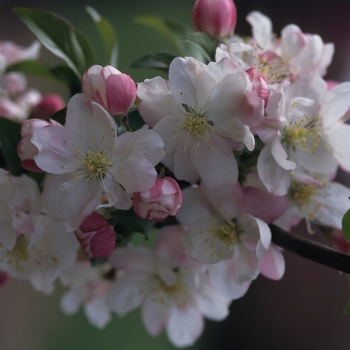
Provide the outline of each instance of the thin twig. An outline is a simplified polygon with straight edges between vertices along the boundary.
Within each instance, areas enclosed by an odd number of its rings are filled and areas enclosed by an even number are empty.
[[[311,241],[285,231],[274,225],[270,225],[272,236],[272,242],[290,252],[310,260],[346,273],[346,274],[350,274],[350,256],[344,254],[317,242]]]

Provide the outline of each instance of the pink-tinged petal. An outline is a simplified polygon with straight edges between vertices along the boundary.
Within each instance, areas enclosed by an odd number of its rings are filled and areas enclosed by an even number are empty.
[[[99,205],[98,208],[103,207],[109,207],[112,205],[118,209],[127,210],[131,208],[133,203],[132,198],[132,194],[126,192],[124,188],[117,182],[111,174],[107,174],[103,180],[105,186],[104,193],[105,198],[108,202]]]
[[[225,297],[216,290],[211,284],[207,275],[201,275],[201,286],[200,290],[196,292],[196,298],[197,306],[206,318],[213,320],[218,321],[222,320],[228,316],[229,312],[228,308],[231,301]]]
[[[82,81],[82,88],[85,94],[86,94],[101,105],[105,106],[107,105],[106,94],[106,90],[105,81],[103,75],[103,67],[98,65],[93,65],[89,70],[84,73]]]
[[[328,91],[320,110],[320,114],[322,117],[323,128],[327,131],[328,128],[332,128],[336,123],[342,119],[350,107],[350,82],[346,82],[336,86],[332,89]]]
[[[86,304],[84,308],[85,313],[90,322],[96,327],[100,329],[104,328],[107,324],[107,323],[111,321],[112,317],[109,309],[106,304],[106,300],[104,295],[102,296],[94,299]]]
[[[244,143],[248,149],[252,151],[254,148],[255,142],[254,137],[251,132],[248,126],[243,124],[242,121],[234,117],[225,120],[218,125],[218,129],[227,137],[231,138],[234,141],[238,142],[240,141]],[[211,135],[212,139],[215,135]],[[214,124],[215,126],[215,121]]]
[[[110,75],[106,80],[107,103],[109,112],[113,114],[121,114],[127,112],[134,102],[136,97],[136,86],[134,81],[127,75],[122,73],[115,75]]]
[[[278,165],[275,159],[271,155],[271,145],[266,145],[260,153],[258,160],[258,173],[261,180],[269,191],[275,194],[281,196],[286,194],[288,190],[290,183],[290,178],[289,171],[284,169]]]
[[[215,213],[205,197],[203,192],[198,189],[200,188],[189,187],[191,188],[186,188],[183,192],[183,202],[182,206],[177,214],[177,218],[183,225],[190,226],[196,223],[198,219],[210,216],[214,214],[215,216]]]
[[[135,151],[140,154],[153,165],[157,165],[163,158],[165,154],[163,148],[164,144],[160,136],[155,132],[146,128],[142,128],[132,133],[123,133],[118,139],[118,147],[127,149]]]
[[[122,185],[126,192],[130,193],[139,192],[150,189],[151,188],[157,176],[157,173],[155,169],[153,164],[152,164],[136,151],[131,149],[128,153],[123,150],[118,154],[120,158],[119,158],[116,166],[109,171],[113,176],[116,181]]]
[[[239,256],[234,266],[233,272],[233,276],[234,280],[240,283],[245,283],[252,280],[256,279],[259,273],[259,268],[260,260],[257,256],[256,252],[247,248],[242,244],[236,249],[239,250]]]
[[[304,47],[306,43],[306,39],[304,34],[303,34],[298,26],[292,24],[283,28],[281,32],[281,46],[282,56],[285,61],[289,61],[292,58],[298,55]]]
[[[67,129],[54,125],[35,131],[31,141],[37,148],[40,154],[35,155],[34,159],[39,168],[53,174],[63,174],[69,172],[73,172],[79,167],[77,156],[74,155],[78,148],[83,146],[80,140],[72,133]]]
[[[271,243],[270,249],[265,252],[260,261],[260,271],[262,275],[273,280],[278,280],[282,278],[284,274],[285,268],[285,261],[280,248]]]
[[[12,250],[15,245],[17,237],[17,233],[12,223],[12,212],[8,203],[7,202],[5,203],[0,203],[0,224],[2,229],[0,233],[0,242],[6,250],[7,249]]]
[[[319,222],[324,225],[333,227],[338,229],[342,229],[342,219],[349,205],[349,197],[350,189],[342,184],[335,182],[331,182],[328,187],[327,196],[320,196],[315,200],[320,204],[316,213],[315,214],[315,219]]]
[[[275,195],[264,190],[259,189],[255,187],[245,187],[244,190],[244,207],[241,213],[247,213],[264,221],[267,223],[271,223],[284,213],[288,205],[288,199],[285,197]]]
[[[62,311],[68,315],[73,314],[77,312],[81,304],[88,295],[87,290],[84,296],[84,294],[81,290],[73,289],[68,291],[62,296],[62,297],[60,301],[60,306]]]
[[[323,42],[321,38],[317,35],[309,35],[307,39],[308,39],[306,44],[300,54],[296,56],[289,60],[290,70],[292,74],[308,73],[310,70],[314,69],[317,64],[320,60],[321,56],[323,52]]]
[[[167,335],[169,339],[172,344],[178,347],[184,347],[188,346],[193,345],[202,332],[204,327],[204,322],[202,314],[196,308],[189,306],[181,308],[173,308],[166,328]]]
[[[137,92],[138,96],[142,101],[139,106],[139,112],[142,117],[149,126],[153,127],[166,116],[175,115],[179,114],[183,112],[181,107],[175,101],[168,87],[168,82],[160,77],[157,77],[152,79],[147,79],[142,83],[138,84]]]
[[[337,123],[332,129],[328,131],[328,136],[330,145],[333,149],[333,155],[340,167],[349,172],[350,170],[350,147],[346,147],[349,141],[350,129],[350,125],[342,123]]]
[[[171,63],[169,69],[169,84],[170,90],[175,101],[181,104],[184,103],[189,106],[193,107],[197,106],[196,95],[196,90],[198,82],[198,77],[206,65],[190,57],[181,58],[177,56]]]
[[[76,139],[75,143],[78,143],[77,139],[83,139],[86,147],[82,147],[83,152],[87,149],[91,150],[97,148],[98,151],[103,149],[108,150],[109,148],[114,146],[116,135],[116,125],[109,113],[98,104],[92,101],[90,97],[82,93],[74,95],[70,100],[67,107],[67,114],[65,128],[73,133],[74,133]]]
[[[145,294],[152,285],[150,284],[154,278],[151,274],[139,271],[131,271],[121,277],[113,284],[111,288],[108,292],[106,299],[107,304],[110,309],[120,315],[123,315],[136,308],[141,305],[144,299]]]
[[[215,135],[211,135],[211,139],[212,143],[208,146],[202,143],[199,148],[196,155],[192,156],[192,161],[193,165],[198,172],[201,178],[209,188],[213,188],[221,186],[236,183],[238,176],[238,169],[237,162],[233,154],[233,153],[227,145],[226,141],[220,137]]]
[[[152,273],[150,272],[155,271],[155,267],[157,262],[154,252],[149,249],[142,247],[135,247],[137,248],[129,247],[119,247],[114,250],[111,254],[109,258],[109,263],[114,267],[127,271],[134,270]]]
[[[173,226],[168,226],[164,227],[159,231],[157,241],[156,240],[155,252],[158,258],[167,265],[171,267],[175,267],[179,266],[184,259],[188,258],[188,255],[184,248],[182,241],[182,237],[186,234],[186,232],[181,225],[175,225]]]
[[[234,279],[234,275],[235,259],[229,259],[231,260],[222,261],[212,265],[210,265],[208,269],[209,273],[210,282],[221,294],[230,299],[233,300],[237,299],[243,296],[247,291],[250,285],[251,281],[247,281],[242,283],[239,282]]]
[[[270,19],[266,16],[256,11],[252,11],[254,12],[249,13],[246,19],[251,26],[252,26],[252,30],[253,36],[257,43],[261,48],[265,50],[269,48],[272,42],[272,24]]]
[[[102,194],[102,190],[101,187],[96,180],[87,181],[84,179],[77,180],[70,174],[65,174],[63,175],[52,175],[47,179],[43,193],[43,198],[44,208],[53,219],[57,221],[61,221],[66,227],[68,231],[73,231],[78,228],[83,222],[95,209]]]
[[[146,296],[144,301],[142,304],[141,314],[144,326],[147,330],[152,336],[156,336],[166,325],[170,316],[171,309],[165,305],[157,299],[157,295],[150,294]]]
[[[238,181],[233,184],[220,186],[214,189],[210,189],[202,182],[200,186],[201,191],[206,197],[202,205],[207,201],[212,204],[211,211],[216,208],[216,213],[221,217],[228,218],[232,218],[236,217],[241,214],[243,208],[244,200],[244,194],[242,189]]]
[[[327,71],[326,69],[330,64],[332,61],[335,49],[333,43],[325,43],[323,47],[323,53],[321,59],[318,64],[318,68],[317,70],[320,75],[323,76],[325,75]]]
[[[175,151],[173,165],[174,163],[174,174],[176,179],[180,180],[184,180],[189,182],[193,184],[199,181],[200,179],[198,172],[193,164],[193,157],[189,149],[185,151],[183,150],[186,148],[185,144],[187,143],[186,136],[179,141]],[[166,160],[166,156],[163,161],[165,165],[167,165]]]
[[[198,87],[206,84],[207,76],[208,73],[215,78],[215,85],[205,94],[208,96],[206,106],[200,103],[198,104],[206,110],[211,111],[211,110],[232,111],[239,105],[248,89],[251,88],[251,84],[246,74],[241,70],[228,58],[225,58],[217,63],[211,62],[200,76],[198,80]],[[201,91],[201,89],[197,91],[198,96]],[[199,100],[200,97],[196,98]]]
[[[271,241],[271,232],[269,226],[263,221],[248,214],[246,214],[240,217],[240,222],[246,234],[242,239],[245,244],[245,238],[249,243],[245,245],[251,249],[256,250],[256,255],[259,259],[263,253],[270,247]],[[240,252],[245,251],[241,249]]]

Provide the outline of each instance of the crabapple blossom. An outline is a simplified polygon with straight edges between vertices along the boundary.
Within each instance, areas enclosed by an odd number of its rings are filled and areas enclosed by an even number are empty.
[[[143,323],[150,335],[156,335],[165,327],[169,339],[177,348],[192,345],[202,332],[204,327],[203,316],[213,320],[223,320],[228,314],[229,300],[218,293],[211,285],[208,279],[205,266],[189,256],[181,241],[184,231],[180,225],[162,227],[157,238],[155,252],[143,247],[122,247],[115,250],[110,257],[111,265],[126,272],[111,287],[107,300],[112,310],[122,315],[141,305]]]
[[[73,267],[65,270],[60,274],[60,278],[63,285],[67,287],[68,291],[61,297],[60,305],[63,312],[70,315],[77,312],[81,304],[83,304],[84,311],[91,324],[99,328],[103,328],[112,318],[111,314],[106,302],[107,293],[111,286],[111,281],[103,277],[110,272],[110,267],[106,264],[93,267],[91,265],[88,261],[82,260],[84,261],[77,261]]]
[[[11,250],[15,245],[17,237],[20,233],[24,233],[30,235],[34,233],[33,216],[40,214],[40,195],[38,187],[34,180],[24,174],[20,177],[11,177],[9,173],[2,169],[0,169],[0,187],[2,195],[0,204],[1,210],[0,221],[2,229],[0,235],[0,247]]]
[[[158,178],[150,189],[145,191],[134,193],[133,200],[133,205],[136,215],[145,219],[149,219],[157,222],[161,222],[167,217],[176,215],[182,203],[182,195],[181,190],[176,180],[170,177],[166,177],[164,178]]]
[[[311,72],[317,73],[324,76],[327,68],[331,62],[334,50],[334,45],[330,43],[324,44],[322,40],[318,35],[313,34],[304,34],[299,27],[293,24],[287,26],[282,29],[280,40],[275,40],[272,30],[272,24],[269,18],[259,12],[255,11],[247,15],[247,20],[252,26],[253,37],[249,45],[240,38],[234,37],[229,44],[221,44],[217,50],[216,59],[218,61],[227,56],[231,59],[243,69],[256,68],[259,72],[267,77],[270,83],[280,82],[287,77],[293,78]]]
[[[110,66],[102,67],[98,65],[94,65],[87,71],[83,74],[82,86],[83,92],[92,98],[96,102],[102,106],[113,115],[122,114],[126,113],[134,103],[136,96],[136,87],[135,83],[130,76],[122,73],[114,67]]]
[[[186,188],[183,192],[183,204],[177,216],[178,220],[189,229],[184,238],[184,243],[190,254],[204,263],[209,264],[208,268],[210,280],[215,288],[228,298],[235,299],[244,295],[253,279],[257,277],[260,271],[261,259],[266,253],[266,259],[270,259],[269,266],[274,272],[270,274],[276,276],[275,271],[284,271],[284,260],[280,253],[274,249],[274,254],[270,252],[271,246],[271,233],[267,224],[276,219],[285,211],[287,203],[285,198],[273,196],[266,191],[250,187],[243,190],[238,183],[230,186],[222,186],[214,190],[210,189],[201,183],[199,187]],[[270,208],[266,211],[265,205]],[[268,275],[266,269],[264,274]],[[268,265],[263,264],[264,268]]]
[[[10,41],[0,41],[0,62],[3,61],[4,63],[4,68],[14,63],[25,60],[35,60],[39,57],[40,45],[39,41],[34,41],[29,47],[25,48],[18,45]],[[0,67],[0,73],[2,73],[1,65]]]
[[[65,107],[65,103],[64,101],[59,95],[55,94],[47,94],[42,97],[42,98],[37,105],[34,106],[33,109],[32,113],[37,117],[41,119],[47,120],[50,117],[56,112],[64,108]]]
[[[66,122],[64,127],[54,125],[35,130],[31,142],[37,147],[39,152],[34,159],[39,168],[52,174],[46,181],[43,193],[44,208],[54,220],[60,221],[66,226],[68,231],[75,231],[96,208],[112,206],[121,209],[129,209],[132,205],[132,193],[147,190],[153,185],[157,175],[154,166],[164,157],[163,143],[160,137],[152,131],[144,128],[133,133],[127,132],[118,137],[116,133],[116,125],[112,118],[101,106],[94,102],[85,94],[76,94],[68,103]],[[103,202],[99,203],[103,194]]]
[[[285,81],[271,92],[266,110],[266,116],[263,124],[255,130],[261,139],[266,144],[260,153],[257,165],[259,176],[268,190],[275,194],[280,195],[286,194],[290,185],[290,171],[299,176],[307,176],[308,172],[327,174],[333,177],[337,168],[336,160],[333,156],[326,139],[323,135],[322,122],[320,115],[321,100],[323,85],[326,90],[326,84],[323,79],[316,74],[310,74],[298,78],[291,83]]]
[[[35,131],[42,128],[47,127],[51,125],[62,126],[61,124],[53,120],[50,122],[45,121],[41,119],[27,119],[22,124],[21,131],[21,135],[22,139],[20,141],[17,146],[17,153],[21,161],[21,165],[24,169],[35,172],[43,172],[43,170],[39,168],[36,164],[34,160],[34,156],[38,154],[38,148],[31,143],[31,139]]]
[[[163,139],[166,156],[162,162],[173,172],[178,180],[185,180],[191,183],[196,183],[200,178],[210,187],[216,187],[221,185],[234,183],[238,177],[238,170],[237,163],[232,151],[246,147],[251,151],[254,147],[254,137],[250,129],[256,127],[261,124],[263,116],[263,101],[253,90],[249,76],[228,59],[224,59],[216,63],[212,62],[206,65],[189,57],[182,58],[178,57],[172,61],[169,71],[169,82],[158,77],[139,84],[137,92],[141,102],[138,110],[143,118]]]
[[[94,212],[80,225],[79,229],[75,230],[74,232],[83,250],[88,256],[101,259],[107,257],[112,251],[115,245],[116,239],[116,235],[113,226],[109,225],[106,219],[101,215],[95,212]]]
[[[31,235],[20,233],[16,239],[13,249],[0,249],[0,268],[14,278],[29,280],[34,288],[45,293],[50,293],[53,289],[53,282],[63,270],[71,267],[75,260],[78,247],[78,243],[72,233],[68,233],[62,224],[54,221],[45,215],[38,215],[32,218],[34,229]]]
[[[232,0],[196,0],[192,12],[192,20],[194,25],[197,30],[210,35],[218,39],[226,37],[232,36],[233,34],[237,19],[236,7]]]
[[[298,224],[304,217],[309,232],[312,232],[311,224],[323,225],[337,229],[341,229],[342,218],[344,215],[349,202],[349,197],[350,189],[339,183],[330,181],[326,177],[319,174],[311,174],[311,177],[292,179],[287,195],[289,202],[287,210],[275,222],[275,224],[288,231],[294,226]]]

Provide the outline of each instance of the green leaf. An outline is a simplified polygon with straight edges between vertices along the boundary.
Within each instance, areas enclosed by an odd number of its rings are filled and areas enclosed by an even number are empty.
[[[111,213],[117,220],[117,226],[120,226],[130,232],[138,232],[143,234],[147,236],[151,233],[152,229],[153,229],[154,223],[153,221],[144,219],[137,217],[136,216],[133,209],[131,209],[126,211],[124,210],[118,210]],[[118,230],[117,233],[119,233]]]
[[[350,314],[350,297],[348,301],[348,302],[344,310],[343,309],[343,314],[346,315]],[[348,281],[349,287],[350,285],[350,276],[348,275],[346,275]]]
[[[95,64],[96,60],[95,54],[93,46],[91,42],[85,35],[83,32],[76,28],[75,29],[75,33],[80,46],[83,52],[84,57],[85,61],[85,69],[83,73],[94,64]]]
[[[17,154],[17,145],[21,138],[20,133],[21,125],[11,120],[1,117],[0,118],[0,139],[1,149],[7,165],[7,170],[13,175],[17,176],[21,175],[24,171],[20,164],[21,163],[20,159]]]
[[[86,6],[86,10],[89,14],[94,22],[102,40],[105,52],[105,56],[108,64],[117,67],[118,51],[118,43],[117,36],[113,27],[108,20],[102,17],[96,10],[89,6]]]
[[[78,39],[74,27],[65,19],[53,13],[39,9],[29,8],[14,8],[14,11],[19,17],[38,38],[45,47],[59,58],[63,59],[79,78],[80,78],[87,68],[82,47],[79,43],[80,38]]]
[[[346,240],[350,242],[350,208],[344,215],[342,221],[342,231],[344,236]]]
[[[131,68],[148,68],[159,69],[167,72],[172,61],[176,56],[173,54],[165,52],[157,52],[159,53],[145,55],[139,59],[131,65]]]
[[[67,66],[56,66],[58,67],[51,68],[51,72],[61,80],[67,83],[70,89],[70,95],[72,96],[77,93],[79,93],[82,91],[81,84],[81,79],[77,78],[76,74]]]
[[[137,110],[130,112],[128,115],[128,123],[129,125],[134,131],[137,130],[141,129],[146,123],[145,122],[140,115],[138,111],[139,110]]]
[[[50,119],[54,120],[58,122],[63,125],[65,124],[66,118],[67,108],[64,108],[56,112],[51,116],[50,115]]]
[[[219,43],[217,40],[211,37],[204,33],[199,32],[195,32],[188,35],[183,39],[182,40],[186,42],[190,43],[194,45],[201,50],[208,62],[213,61],[215,61],[215,55],[217,46],[218,47]]]
[[[146,26],[153,29],[162,35],[172,43],[176,48],[178,52],[181,56],[184,56],[184,51],[181,43],[179,40],[179,35],[182,36],[185,32],[180,30],[180,26],[176,25],[172,22],[166,21],[158,16],[152,15],[146,15],[142,16],[135,16],[135,22]]]
[[[60,81],[56,75],[52,73],[51,69],[46,66],[38,61],[33,61],[29,60],[27,61],[23,61],[15,63],[7,67],[6,72],[6,73],[11,72],[20,72],[26,74],[31,74],[39,76],[60,82]]]

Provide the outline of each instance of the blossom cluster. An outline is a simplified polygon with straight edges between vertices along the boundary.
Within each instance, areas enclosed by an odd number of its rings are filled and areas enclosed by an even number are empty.
[[[122,315],[140,306],[144,325],[151,335],[156,335],[165,328],[170,341],[177,347],[192,345],[203,331],[204,319],[221,320],[228,315],[230,302],[245,295],[250,285],[260,274],[275,281],[283,277],[285,266],[282,249],[272,242],[271,223],[288,231],[304,220],[310,233],[330,227],[338,238],[343,216],[347,208],[350,189],[334,181],[338,167],[350,172],[350,151],[346,144],[350,126],[346,124],[350,109],[350,82],[330,83],[323,78],[332,59],[334,47],[315,34],[306,34],[295,24],[285,26],[278,38],[273,34],[271,20],[260,12],[252,12],[246,17],[253,31],[249,38],[234,34],[237,15],[232,0],[196,0],[192,15],[194,26],[216,45],[215,55],[210,61],[191,56],[175,57],[169,65],[168,80],[159,76],[136,84],[130,77],[112,66],[92,65],[81,77],[81,91],[70,98],[64,113],[64,122],[56,118],[55,112],[64,108],[64,102],[56,95],[43,96],[37,91],[27,87],[24,74],[7,70],[14,62],[38,58],[39,42],[23,49],[10,42],[0,42],[0,115],[21,125],[21,139],[16,148],[24,173],[17,177],[6,168],[0,170],[1,205],[0,218],[0,285],[10,278],[26,279],[39,291],[50,294],[58,278],[68,288],[61,301],[62,310],[68,314],[76,312],[82,304],[88,319],[100,329],[110,321],[112,312]],[[154,249],[134,246],[129,236],[138,225],[150,227],[157,238]],[[131,117],[136,113],[142,118],[142,127],[134,127]]]

